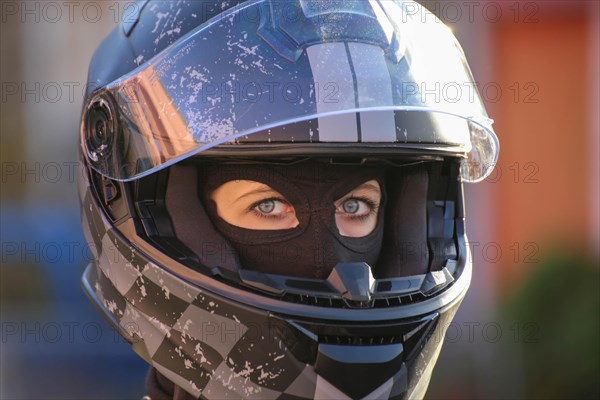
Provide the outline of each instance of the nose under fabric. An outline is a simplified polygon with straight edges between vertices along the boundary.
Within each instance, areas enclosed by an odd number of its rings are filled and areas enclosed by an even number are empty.
[[[266,273],[325,279],[336,264],[342,262],[365,262],[372,266],[376,264],[381,248],[383,236],[384,170],[383,166],[339,166],[316,162],[304,162],[292,165],[258,165],[254,164],[236,165],[205,165],[201,167],[201,196],[208,215],[216,228],[230,243],[237,252],[243,268]],[[216,205],[209,195],[221,185],[232,180],[248,180],[264,183],[283,195],[294,207],[299,224],[296,228],[280,230],[255,230],[238,227],[227,222],[218,216]],[[370,234],[358,238],[341,236],[336,225],[334,202],[358,186],[370,180],[377,180],[382,190],[382,197],[376,226]]]

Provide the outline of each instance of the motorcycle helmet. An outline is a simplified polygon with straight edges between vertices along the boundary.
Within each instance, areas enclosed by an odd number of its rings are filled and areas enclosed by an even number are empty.
[[[303,398],[420,398],[424,395],[447,328],[470,284],[471,264],[466,244],[462,184],[482,180],[491,172],[498,155],[499,145],[460,47],[449,29],[414,1],[260,0],[236,1],[139,1],[98,48],[90,65],[80,131],[81,176],[79,187],[84,231],[95,257],[82,276],[84,290],[135,351],[164,377],[195,398]],[[285,229],[255,229],[225,220],[213,195],[228,182],[260,182],[284,196],[297,220]],[[340,198],[365,182],[374,182],[380,193],[371,230],[358,235],[345,233],[337,220]],[[356,212],[359,201],[350,195],[342,206],[348,213]],[[271,213],[274,199],[262,203]]]

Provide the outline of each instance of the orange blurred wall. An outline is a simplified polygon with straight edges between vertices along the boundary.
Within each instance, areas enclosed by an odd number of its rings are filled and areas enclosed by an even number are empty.
[[[561,241],[590,247],[589,237],[598,221],[593,209],[597,207],[594,192],[598,186],[591,181],[598,176],[591,171],[597,164],[598,151],[590,150],[598,131],[592,122],[600,111],[593,111],[589,105],[598,91],[600,72],[589,73],[589,66],[597,65],[592,58],[598,55],[590,51],[592,24],[597,22],[599,14],[591,12],[585,2],[551,2],[538,2],[538,11],[529,22],[521,20],[495,24],[492,28],[492,41],[494,52],[494,76],[502,90],[502,96],[490,106],[501,142],[499,169],[490,179],[494,182],[498,215],[497,237],[506,255],[508,272],[501,277],[505,284],[513,285],[524,272],[522,267],[532,261],[531,266],[553,250],[552,244]]]

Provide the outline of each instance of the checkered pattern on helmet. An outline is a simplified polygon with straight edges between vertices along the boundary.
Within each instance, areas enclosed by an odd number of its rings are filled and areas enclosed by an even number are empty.
[[[93,222],[89,231],[99,253],[95,272],[92,276],[90,283],[102,305],[118,322],[121,328],[133,338],[140,338],[146,357],[160,373],[191,394],[209,399],[279,399],[348,398],[344,393],[315,373],[313,366],[297,361],[271,327],[267,315],[255,310],[238,315],[240,308],[214,297],[154,264],[126,243],[97,210],[88,191],[85,197],[83,218]],[[407,379],[406,367],[364,398],[398,398],[403,397]]]

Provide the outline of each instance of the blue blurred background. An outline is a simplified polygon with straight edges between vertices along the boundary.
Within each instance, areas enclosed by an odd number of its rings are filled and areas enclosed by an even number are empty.
[[[599,398],[600,352],[599,206],[600,10],[597,1],[426,1],[422,2],[450,26],[462,43],[501,141],[501,158],[496,172],[482,184],[466,186],[468,226],[475,269],[471,289],[449,331],[426,398]],[[58,398],[121,399],[142,398],[146,366],[101,318],[80,289],[80,275],[91,257],[81,231],[76,185],[78,123],[88,64],[94,49],[133,5],[131,1],[1,1],[1,92],[0,115],[1,153],[0,388],[1,399]]]

